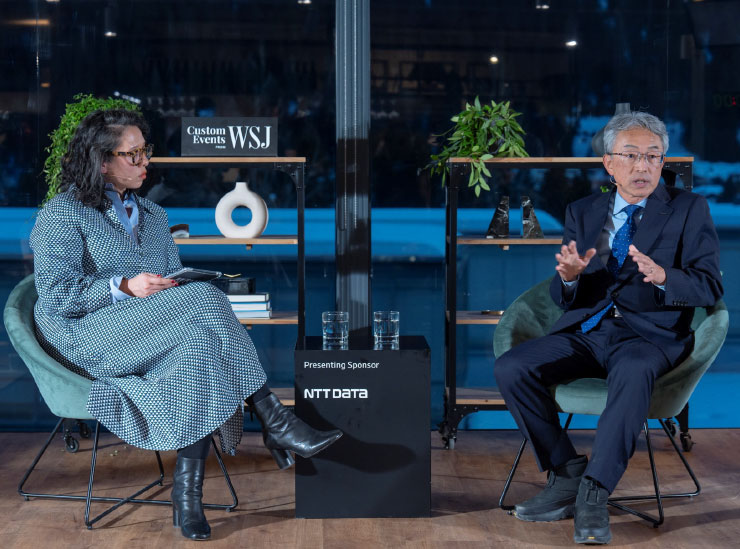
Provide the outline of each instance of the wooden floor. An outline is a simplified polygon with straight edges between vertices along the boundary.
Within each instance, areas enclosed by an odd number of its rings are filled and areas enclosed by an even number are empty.
[[[471,547],[572,547],[572,520],[549,523],[524,523],[497,508],[498,497],[520,439],[513,431],[461,432],[454,451],[443,450],[437,433],[432,433],[432,517],[413,519],[352,519],[308,520],[294,519],[293,470],[279,471],[256,434],[245,434],[239,456],[225,458],[241,501],[235,512],[207,511],[214,536],[206,547],[317,548],[413,547],[430,548]],[[114,512],[89,531],[83,526],[84,503],[52,500],[25,500],[16,494],[17,483],[46,436],[42,434],[0,433],[0,460],[2,464],[0,508],[0,547],[30,547],[121,548],[191,546],[171,525],[171,508],[147,505],[128,505]],[[696,444],[687,456],[704,488],[700,497],[666,502],[666,522],[657,530],[637,518],[612,509],[613,547],[713,548],[740,547],[740,430],[697,430],[692,433]],[[104,435],[98,461],[97,485],[105,494],[114,495],[113,486],[132,492],[155,474],[154,454],[127,446],[110,435]],[[65,491],[85,494],[91,442],[85,439],[78,454],[67,454],[60,439],[54,443],[25,488],[29,490]],[[663,487],[688,491],[691,485],[663,435],[655,430],[653,438]],[[629,468],[617,491],[621,494],[642,492],[651,486],[645,443],[641,441]],[[545,478],[537,470],[530,452],[526,452],[510,494],[513,502],[533,495]],[[224,501],[225,489],[214,461],[208,467],[205,495],[210,501]],[[587,452],[594,433],[576,430],[572,437],[578,449]],[[173,451],[163,454],[166,471],[171,472],[175,458]],[[170,497],[167,485],[159,491],[161,497]],[[101,504],[95,504],[92,511],[103,509]]]

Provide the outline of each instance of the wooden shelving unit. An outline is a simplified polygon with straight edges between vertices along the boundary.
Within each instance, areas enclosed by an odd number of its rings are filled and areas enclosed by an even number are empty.
[[[487,312],[479,311],[458,310],[456,316],[456,324],[481,325],[491,325],[498,324],[500,320],[502,312],[496,311]]]
[[[244,164],[254,164],[258,165],[271,164],[305,164],[306,160],[305,157],[225,157],[152,157],[149,162],[156,165],[188,166],[226,166]]]
[[[594,169],[603,166],[601,157],[526,157],[524,158],[494,158],[485,162],[489,168],[545,168],[560,167]],[[675,176],[680,176],[683,180],[685,188],[692,188],[694,157],[666,157],[664,167],[664,178],[666,169]],[[461,157],[453,157],[448,161],[451,166],[456,165],[460,166],[469,165],[471,158]]]
[[[259,318],[239,319],[240,323],[247,326],[248,328],[254,325],[289,325],[293,324],[297,325],[299,317],[297,311],[273,311],[271,318]]]
[[[255,325],[297,325],[299,342],[305,337],[305,244],[304,237],[305,215],[305,190],[304,186],[305,164],[305,157],[152,157],[149,163],[161,167],[178,167],[182,168],[236,166],[253,165],[270,166],[274,169],[287,173],[296,185],[297,201],[297,235],[264,235],[254,238],[229,238],[219,235],[192,235],[186,238],[174,238],[175,243],[180,246],[193,245],[242,245],[248,250],[257,245],[293,245],[297,247],[297,272],[298,302],[296,311],[272,311],[272,318],[251,318],[238,320],[249,329]]]
[[[256,245],[298,245],[298,237],[294,235],[264,235],[254,238],[229,238],[217,235],[198,235],[185,238],[175,238],[175,243],[179,245],[232,245],[236,244],[249,246]]]
[[[458,246],[497,245],[503,250],[510,250],[512,246],[530,245],[561,245],[562,237],[554,236],[538,239],[526,239],[515,236],[489,239],[484,236],[458,236],[457,229],[458,191],[465,186],[470,171],[470,158],[455,158],[449,159],[450,177],[446,189],[445,274],[446,278],[445,315],[445,370],[444,419],[439,425],[439,431],[447,448],[454,448],[458,424],[465,415],[482,410],[505,410],[506,406],[496,388],[466,388],[457,386],[456,347],[457,325],[495,325],[499,323],[503,311],[457,310],[457,262]],[[496,158],[485,161],[488,169],[539,169],[557,167],[566,168],[596,169],[602,166],[602,158],[550,157],[531,158]],[[693,157],[667,157],[662,176],[667,184],[674,185],[677,177],[681,177],[685,189],[692,189]]]
[[[466,406],[474,406],[479,407],[483,406],[490,407],[496,406],[505,408],[505,403],[498,389],[494,387],[488,388],[483,387],[479,388],[459,388],[456,395],[456,400],[458,404]]]

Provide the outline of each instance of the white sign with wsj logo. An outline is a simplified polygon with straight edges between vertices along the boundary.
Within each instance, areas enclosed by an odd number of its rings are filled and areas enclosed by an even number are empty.
[[[201,118],[197,117],[183,117],[181,131],[181,156],[277,156],[277,118],[273,117],[248,118],[216,117]]]

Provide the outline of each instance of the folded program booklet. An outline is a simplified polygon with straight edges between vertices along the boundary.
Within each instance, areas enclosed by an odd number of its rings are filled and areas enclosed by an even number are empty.
[[[206,281],[215,279],[221,277],[222,273],[218,271],[205,270],[187,267],[166,276],[166,278],[173,279],[179,283],[183,283],[193,281]]]

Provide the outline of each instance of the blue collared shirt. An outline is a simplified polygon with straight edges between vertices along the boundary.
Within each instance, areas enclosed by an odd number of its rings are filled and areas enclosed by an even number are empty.
[[[131,192],[127,192],[123,201],[117,191],[110,184],[106,184],[105,192],[107,196],[111,201],[117,216],[119,220],[132,239],[138,241],[139,210],[136,202]],[[120,286],[123,276],[117,276],[110,279],[109,284],[113,303],[130,298],[131,296],[120,290]],[[132,209],[130,218],[126,211],[127,207]]]

